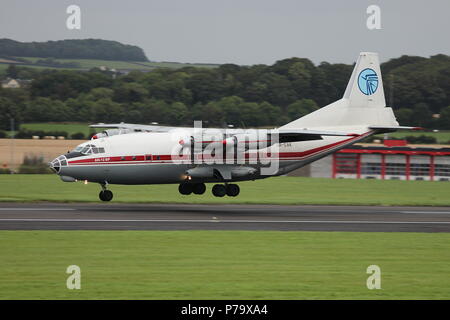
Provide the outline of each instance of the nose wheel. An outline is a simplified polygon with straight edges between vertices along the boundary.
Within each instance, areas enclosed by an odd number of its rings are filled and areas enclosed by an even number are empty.
[[[113,198],[113,193],[109,190],[106,189],[106,182],[103,184],[101,184],[102,189],[99,194],[100,201],[101,200],[107,202],[112,200]]]
[[[99,196],[100,200],[107,202],[107,201],[111,201],[113,197],[113,193],[109,190],[102,190],[101,192],[100,190]]]

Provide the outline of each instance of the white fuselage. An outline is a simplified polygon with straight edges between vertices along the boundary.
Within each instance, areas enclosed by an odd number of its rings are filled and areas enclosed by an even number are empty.
[[[81,180],[110,184],[153,184],[182,183],[188,179],[194,182],[219,182],[252,180],[285,174],[366,137],[372,133],[366,126],[347,128],[333,128],[355,133],[350,137],[325,137],[319,140],[279,143],[262,149],[242,151],[237,157],[235,152],[227,153],[225,158],[221,153],[223,147],[218,147],[213,155],[202,149],[192,149],[190,144],[184,147],[179,142],[186,139],[186,133],[178,133],[170,132],[162,133],[142,132],[125,134],[91,140],[82,144],[75,150],[56,159],[60,159],[56,169],[58,174],[66,181]],[[84,152],[75,151],[84,147]],[[188,172],[196,173],[190,176]],[[193,155],[191,150],[195,150]]]

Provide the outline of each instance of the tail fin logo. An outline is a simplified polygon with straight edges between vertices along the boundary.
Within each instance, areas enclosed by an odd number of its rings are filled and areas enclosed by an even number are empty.
[[[378,87],[378,75],[373,69],[367,68],[360,72],[358,79],[358,85],[361,92],[366,95],[371,95],[375,93]]]

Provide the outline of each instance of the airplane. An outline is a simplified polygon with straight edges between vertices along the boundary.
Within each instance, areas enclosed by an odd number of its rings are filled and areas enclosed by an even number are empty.
[[[145,125],[121,123],[117,124],[95,124],[90,127],[111,128],[93,136],[91,140],[81,144],[71,151],[58,157],[48,164],[65,182],[84,181],[99,183],[101,187],[99,198],[103,201],[111,201],[114,195],[107,187],[113,184],[138,185],[149,184],[178,184],[178,190],[183,195],[204,194],[206,189],[205,183],[213,183],[212,194],[217,197],[229,196],[234,197],[240,194],[239,181],[254,180],[283,175],[375,134],[390,132],[402,129],[409,130],[418,130],[422,128],[399,126],[391,107],[386,106],[378,54],[369,52],[361,52],[356,63],[344,94],[342,98],[298,119],[272,130],[258,129],[203,128],[199,126],[179,128],[155,125]]]

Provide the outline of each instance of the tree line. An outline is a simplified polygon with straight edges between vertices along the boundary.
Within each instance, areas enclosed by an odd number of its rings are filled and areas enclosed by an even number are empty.
[[[203,120],[207,126],[219,126],[230,124],[241,127],[257,127],[282,125],[341,98],[351,74],[353,65],[323,63],[316,66],[309,59],[291,58],[278,61],[272,65],[239,66],[232,64],[225,64],[213,69],[188,67],[180,69],[157,69],[151,72],[132,71],[128,74],[114,77],[109,73],[97,69],[86,72],[61,70],[32,70],[20,67],[7,69],[7,74],[14,71],[17,77],[34,79],[29,87],[18,89],[0,89],[0,129],[8,129],[11,116],[15,118],[17,123],[24,122],[72,121],[87,122],[118,122],[147,123],[156,122],[169,125],[192,125],[192,120]],[[450,129],[450,57],[446,55],[436,55],[429,58],[405,56],[381,64],[387,103],[393,107],[400,123],[404,125],[422,126],[429,128]]]
[[[148,60],[142,49],[136,46],[126,45],[119,42],[99,39],[76,39],[41,42],[21,42],[9,39],[0,39],[0,56],[9,57],[48,57],[64,59],[95,59],[108,60],[131,61],[138,61],[143,62]]]

